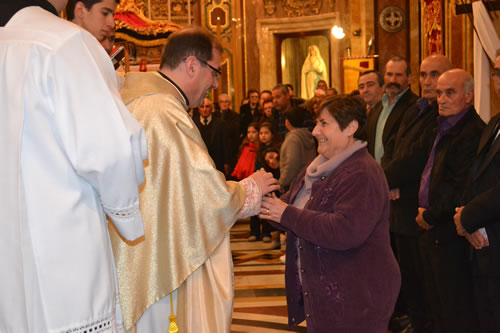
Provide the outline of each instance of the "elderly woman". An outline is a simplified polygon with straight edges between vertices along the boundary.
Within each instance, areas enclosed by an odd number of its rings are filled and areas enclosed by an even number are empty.
[[[286,255],[286,271],[285,275],[289,323],[290,327],[300,324],[303,320],[307,321],[308,332],[385,333],[399,292],[400,284],[400,272],[390,247],[388,218],[389,214],[389,199],[388,186],[381,168],[366,150],[366,142],[359,141],[359,136],[366,122],[365,106],[359,98],[348,96],[335,96],[322,103],[313,134],[318,140],[318,155],[297,177],[291,185],[290,190],[280,198],[268,197],[263,201],[260,217],[276,222],[288,232]]]

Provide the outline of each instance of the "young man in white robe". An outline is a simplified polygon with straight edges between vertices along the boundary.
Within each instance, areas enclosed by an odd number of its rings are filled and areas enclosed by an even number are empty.
[[[68,3],[66,7],[66,13],[68,20],[76,24],[89,32],[101,43],[111,34],[115,27],[114,17],[113,17],[117,4],[121,1],[117,0],[68,0]]]
[[[2,229],[0,233],[0,332],[113,332],[117,330],[115,315],[117,299],[112,253],[105,214],[110,216],[116,228],[125,239],[134,240],[142,236],[144,231],[139,206],[138,186],[142,183],[144,175],[142,161],[147,155],[144,132],[122,103],[117,87],[115,73],[109,57],[96,39],[87,32],[56,16],[67,2],[60,0],[5,0],[1,5],[0,25],[8,22],[0,31],[0,98],[2,105],[0,112],[0,221]]]
[[[122,93],[122,97],[128,108],[145,129],[148,139],[149,158],[145,165],[145,182],[140,191],[140,205],[145,225],[145,238],[139,242],[127,243],[112,233],[112,239],[117,265],[121,306],[125,329],[143,333],[168,331],[171,299],[178,304],[174,307],[180,332],[214,332],[221,333],[230,332],[233,296],[233,277],[229,230],[237,219],[259,213],[262,196],[280,187],[270,173],[259,172],[240,182],[226,181],[224,175],[216,169],[197,127],[187,112],[188,108],[201,105],[206,94],[218,85],[222,48],[214,36],[199,28],[190,28],[173,33],[169,38],[163,54],[159,72],[141,73],[128,73]]]

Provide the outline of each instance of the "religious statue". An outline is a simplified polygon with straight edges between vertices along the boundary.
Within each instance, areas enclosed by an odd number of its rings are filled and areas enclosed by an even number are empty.
[[[317,86],[317,83],[321,80],[328,82],[327,68],[323,59],[321,56],[319,49],[317,45],[312,45],[308,47],[308,55],[304,62],[301,72],[301,97],[308,100],[314,97],[314,92]]]

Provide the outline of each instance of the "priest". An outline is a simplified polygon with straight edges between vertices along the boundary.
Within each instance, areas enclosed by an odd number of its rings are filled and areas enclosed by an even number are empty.
[[[169,326],[168,315],[172,313],[177,315],[177,323],[181,332],[230,332],[233,296],[233,277],[229,235],[229,230],[237,219],[259,213],[261,196],[278,189],[277,182],[270,173],[259,172],[240,182],[226,181],[223,173],[217,170],[209,154],[197,127],[187,112],[189,107],[199,106],[208,92],[217,87],[219,79],[222,48],[214,36],[199,28],[188,28],[172,34],[168,39],[161,61],[159,72],[127,74],[122,96],[128,108],[145,129],[148,140],[149,159],[145,163],[146,178],[140,193],[140,207],[145,223],[145,237],[143,241],[130,243],[114,235],[113,244],[117,266],[121,305],[125,329],[141,332],[166,332]]]

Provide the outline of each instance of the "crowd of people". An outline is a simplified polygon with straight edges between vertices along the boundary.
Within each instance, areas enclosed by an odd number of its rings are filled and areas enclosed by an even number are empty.
[[[365,100],[368,117],[366,136],[368,150],[383,169],[389,186],[391,203],[390,220],[391,243],[400,268],[402,281],[401,290],[392,320],[394,329],[418,332],[500,332],[499,276],[495,261],[500,253],[497,242],[499,233],[499,211],[497,203],[500,188],[498,127],[500,116],[493,117],[486,128],[474,107],[474,83],[470,74],[461,69],[453,69],[447,57],[435,54],[422,59],[418,75],[422,94],[420,98],[410,90],[411,75],[409,65],[405,59],[394,57],[385,64],[385,74],[370,71],[360,74],[359,83],[360,96]],[[492,74],[497,92],[500,96],[500,57],[497,56]]]
[[[179,30],[168,37],[158,72],[132,72],[119,84],[109,57],[116,0],[6,0],[0,6],[0,60],[3,64],[0,93],[4,106],[0,115],[0,151],[3,155],[0,218],[2,222],[1,262],[6,269],[0,278],[0,332],[176,332],[230,332],[234,291],[229,230],[238,219],[250,217],[249,241],[261,240],[279,247],[279,233],[286,233],[285,277],[289,327],[306,321],[309,332],[378,332],[394,331],[415,332],[500,332],[499,207],[500,114],[485,125],[473,107],[474,83],[470,73],[453,67],[444,55],[428,55],[419,66],[420,97],[411,91],[411,70],[405,58],[393,57],[384,66],[384,74],[372,70],[359,74],[359,94],[340,95],[320,79],[308,101],[294,96],[293,87],[282,83],[261,92],[251,88],[238,113],[231,110],[232,96],[220,93],[215,104],[206,94],[219,86],[222,48],[215,36],[196,26]],[[492,72],[496,92],[500,95],[500,55]],[[65,8],[71,23],[56,16]]]

